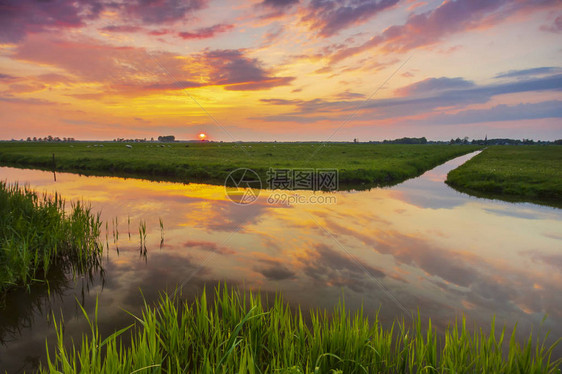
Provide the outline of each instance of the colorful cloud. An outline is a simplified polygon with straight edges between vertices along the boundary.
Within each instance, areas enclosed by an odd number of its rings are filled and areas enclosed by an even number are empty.
[[[437,139],[490,136],[547,139],[562,138],[561,112],[562,62],[559,38],[561,13],[560,2],[552,0],[432,1],[404,0],[261,0],[228,2],[221,0],[47,1],[11,0],[0,3],[0,108],[4,139],[51,135],[81,139],[125,137],[155,137],[172,130],[178,138],[188,138],[202,126],[216,140],[321,140],[333,135],[333,140],[379,140],[392,137],[421,136]],[[344,121],[347,126],[332,134]]]

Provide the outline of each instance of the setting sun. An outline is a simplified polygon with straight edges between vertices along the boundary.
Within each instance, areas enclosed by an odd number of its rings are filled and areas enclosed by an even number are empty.
[[[201,140],[205,140],[207,136],[205,133],[201,133],[200,132],[199,137]]]

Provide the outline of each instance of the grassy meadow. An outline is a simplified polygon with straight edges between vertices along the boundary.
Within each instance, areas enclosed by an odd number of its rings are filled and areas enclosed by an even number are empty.
[[[208,301],[205,291],[193,304],[180,301],[179,297],[162,296],[155,306],[146,305],[142,315],[132,317],[133,324],[106,337],[100,335],[97,323],[97,314],[90,316],[83,310],[90,326],[90,332],[82,337],[81,341],[68,342],[64,335],[64,322],[55,322],[57,340],[48,351],[49,359],[41,372],[74,373],[249,373],[436,373],[560,373],[560,361],[551,359],[552,347],[531,336],[521,345],[503,331],[496,337],[493,320],[489,336],[481,331],[469,332],[464,321],[459,321],[448,327],[444,334],[438,334],[429,321],[428,328],[422,328],[419,316],[411,322],[397,321],[391,328],[383,328],[377,318],[370,322],[360,311],[351,315],[342,302],[330,316],[320,311],[312,312],[310,323],[305,323],[301,312],[294,312],[278,297],[271,307],[265,307],[259,296],[220,287]],[[121,338],[130,336],[130,344],[124,345]]]
[[[448,160],[481,148],[477,146],[422,145],[329,143],[325,145],[316,143],[129,143],[133,148],[128,148],[125,143],[47,143],[1,142],[0,147],[0,165],[30,167],[52,170],[55,164],[57,171],[76,172],[86,174],[136,177],[145,179],[223,184],[228,173],[237,168],[250,168],[257,172],[265,185],[269,168],[338,168],[340,185],[354,188],[394,184],[418,175]]]
[[[29,287],[34,282],[45,280],[51,268],[85,271],[99,263],[102,250],[98,242],[100,227],[99,215],[92,213],[89,208],[80,203],[73,204],[69,213],[65,209],[65,202],[58,194],[51,197],[45,195],[41,196],[29,188],[16,185],[8,185],[0,180],[0,297],[11,289],[19,287]]]
[[[562,146],[555,145],[547,146],[494,146],[486,148],[483,152],[449,173],[446,182],[453,187],[471,194],[492,197],[510,201],[527,201],[562,207]]]

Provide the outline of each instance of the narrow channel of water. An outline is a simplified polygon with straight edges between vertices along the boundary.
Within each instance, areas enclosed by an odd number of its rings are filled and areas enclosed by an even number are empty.
[[[469,322],[488,326],[494,314],[498,325],[511,329],[517,321],[521,334],[550,330],[553,338],[562,337],[562,210],[528,203],[512,203],[471,197],[449,188],[444,182],[447,172],[471,158],[470,154],[450,161],[420,176],[393,187],[365,191],[316,194],[306,191],[297,192],[307,203],[291,205],[271,202],[272,191],[262,191],[257,201],[249,205],[236,205],[226,198],[223,187],[199,184],[162,183],[109,177],[89,177],[57,172],[56,183],[49,172],[1,167],[0,180],[25,183],[40,191],[57,192],[67,199],[89,201],[108,223],[108,233],[101,236],[109,248],[105,255],[103,276],[97,273],[92,279],[68,279],[62,274],[53,274],[49,293],[46,287],[35,287],[32,293],[12,294],[0,314],[0,368],[11,372],[34,367],[44,358],[45,340],[56,341],[51,316],[64,316],[66,332],[77,340],[87,327],[75,300],[80,301],[90,313],[99,298],[99,323],[104,334],[131,323],[131,317],[123,311],[139,312],[144,298],[153,303],[159,292],[182,286],[186,297],[198,294],[206,283],[208,287],[221,282],[267,293],[282,292],[288,302],[307,308],[332,308],[344,296],[348,308],[355,309],[362,305],[370,315],[378,310],[383,321],[390,323],[395,317],[418,311],[442,328],[464,314]],[[140,251],[139,221],[147,221],[146,255]],[[113,236],[116,217],[118,237]]]

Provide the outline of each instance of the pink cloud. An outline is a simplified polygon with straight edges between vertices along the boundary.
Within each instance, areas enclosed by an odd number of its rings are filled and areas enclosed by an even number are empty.
[[[217,34],[226,32],[234,28],[234,25],[228,24],[217,24],[212,26],[198,29],[194,32],[181,32],[177,35],[182,38],[187,40],[192,39],[203,39],[212,38]]]
[[[557,16],[559,17],[556,17],[553,23],[549,25],[545,25],[541,27],[541,30],[544,31],[556,33],[562,33],[562,16]]]
[[[36,35],[22,42],[14,53],[13,58],[35,63],[51,65],[63,69],[69,74],[84,82],[97,82],[106,85],[105,93],[123,95],[146,95],[158,90],[174,90],[216,85],[225,86],[225,89],[238,91],[267,89],[278,86],[290,84],[295,77],[277,77],[257,59],[247,57],[244,50],[212,50],[186,56],[180,60],[176,54],[165,52],[150,54],[142,48],[132,47],[118,47],[97,42],[92,40],[74,41],[55,40]],[[87,98],[93,98],[89,92]]]

